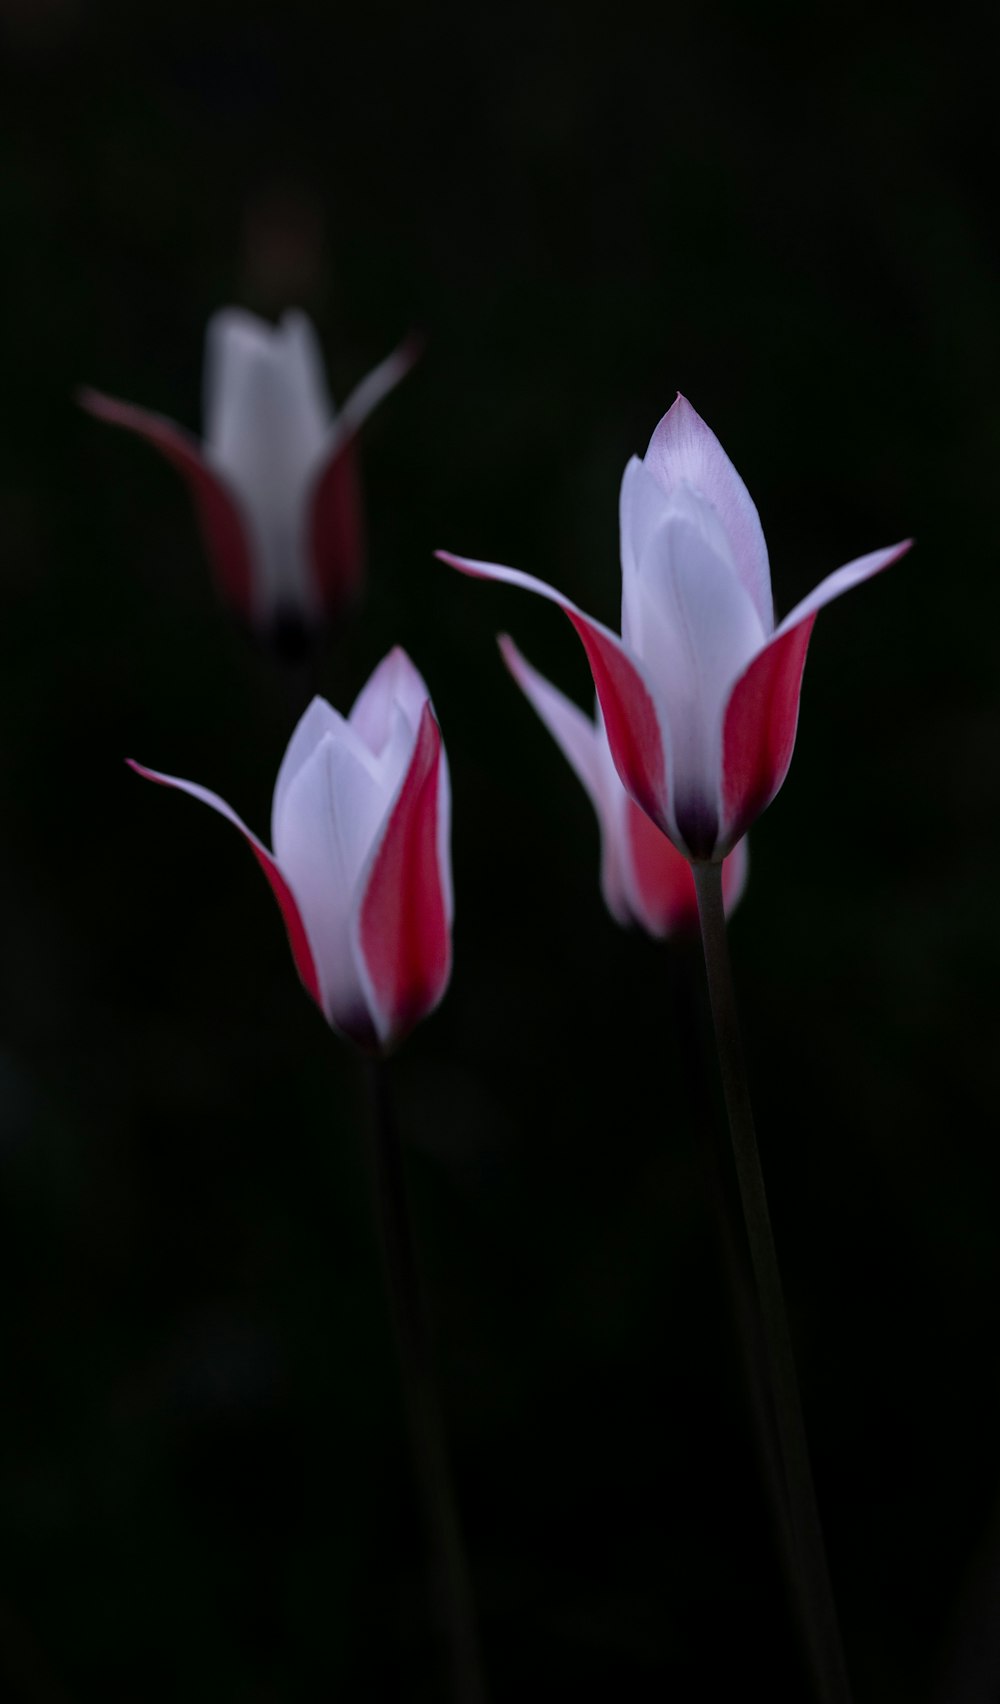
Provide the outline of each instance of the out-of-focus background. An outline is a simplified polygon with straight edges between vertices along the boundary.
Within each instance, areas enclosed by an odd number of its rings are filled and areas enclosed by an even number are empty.
[[[981,1614],[1000,1563],[1000,1148],[997,1125],[1000,814],[1000,651],[996,508],[1000,415],[994,57],[962,0],[941,20],[857,5],[547,6],[2,0],[4,293],[0,491],[0,1694],[26,1704],[445,1698],[421,1571],[423,1548],[368,1196],[361,1080],[298,987],[273,901],[232,831],[186,799],[143,787],[122,765],[127,754],[216,788],[265,833],[273,777],[297,710],[297,686],[226,622],[182,483],[149,449],[81,414],[73,391],[87,382],[198,427],[203,326],[225,302],[271,316],[296,303],[315,317],[338,398],[410,328],[426,334],[425,356],[363,434],[370,576],[360,616],[318,660],[318,682],[342,709],[390,643],[404,643],[432,685],[455,789],[456,960],[450,996],[392,1067],[438,1363],[494,1699],[716,1699],[752,1677],[771,1700],[806,1696],[752,1453],[691,1118],[692,1043],[678,1040],[676,955],[612,924],[597,892],[597,828],[577,783],[500,666],[493,635],[508,628],[531,659],[586,703],[590,681],[575,638],[552,607],[456,577],[431,559],[438,546],[522,566],[616,622],[618,481],[680,387],[719,434],[759,503],[781,612],[842,560],[913,533],[912,556],[820,617],[807,670],[796,756],[784,791],[753,833],[751,882],[732,934],[759,1123],[836,1586],[859,1700],[976,1704],[997,1697],[1000,1642]]]

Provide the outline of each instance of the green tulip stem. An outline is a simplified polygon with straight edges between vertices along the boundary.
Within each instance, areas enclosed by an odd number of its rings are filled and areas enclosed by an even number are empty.
[[[450,1655],[455,1704],[486,1704],[487,1695],[482,1671],[472,1591],[431,1362],[430,1349],[405,1186],[403,1160],[385,1060],[373,1059],[366,1061],[372,1115],[370,1120],[372,1175],[386,1286],[392,1311],[415,1467],[432,1556],[435,1605]]]
[[[721,864],[696,862],[693,867],[716,1044],[746,1235],[761,1314],[777,1434],[784,1475],[795,1573],[799,1584],[798,1597],[808,1624],[802,1629],[806,1646],[811,1655],[817,1694],[824,1704],[850,1704],[851,1694],[814,1487],[786,1307],[757,1144],[741,1040],[724,913]]]

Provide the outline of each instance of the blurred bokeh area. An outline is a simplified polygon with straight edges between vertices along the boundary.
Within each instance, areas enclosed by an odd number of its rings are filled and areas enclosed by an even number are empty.
[[[308,688],[233,625],[219,601],[184,483],[147,446],[83,414],[75,393],[89,384],[200,428],[203,328],[220,305],[313,316],[337,399],[411,330],[425,339],[421,361],[365,427],[361,448],[369,549],[365,600],[311,661],[309,683],[344,711],[389,646],[403,643],[431,685],[454,787],[455,968],[448,998],[391,1062],[412,1206],[493,1702],[728,1699],[749,1680],[771,1701],[809,1696],[759,1480],[698,1152],[700,1050],[685,955],[617,928],[599,897],[597,828],[587,798],[499,661],[500,630],[583,705],[592,694],[581,647],[558,611],[517,591],[465,581],[432,559],[438,546],[537,573],[617,627],[619,479],[680,388],[718,434],[761,510],[780,614],[842,561],[912,534],[911,556],[820,615],[807,666],[796,755],[785,788],[751,835],[751,878],[731,935],[758,1123],[845,1643],[860,1704],[988,1704],[1000,1689],[1000,1146],[997,1113],[1000,933],[1000,378],[995,57],[964,0],[941,17],[848,5],[546,6],[1,0],[3,280],[0,549],[0,1696],[17,1704],[298,1704],[326,1698],[429,1704],[449,1696],[424,1577],[424,1546],[368,1190],[362,1076],[299,988],[277,911],[246,848],[207,810],[136,780],[126,756],[215,788],[265,837],[274,775]]]

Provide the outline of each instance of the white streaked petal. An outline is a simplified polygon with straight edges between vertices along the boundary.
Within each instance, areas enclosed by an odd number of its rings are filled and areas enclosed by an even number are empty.
[[[594,724],[578,707],[531,666],[508,635],[500,635],[498,642],[506,666],[557,744],[587,792],[596,810],[600,809],[603,792],[600,749],[601,739]],[[607,761],[620,791],[624,792],[608,748]],[[607,740],[602,728],[603,745],[607,748]]]

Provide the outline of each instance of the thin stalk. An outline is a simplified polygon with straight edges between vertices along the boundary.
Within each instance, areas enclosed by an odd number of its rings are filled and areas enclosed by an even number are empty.
[[[732,1321],[741,1360],[758,1461],[790,1594],[800,1597],[783,1464],[777,1434],[763,1328],[732,1162],[708,1086],[713,1044],[709,1037],[708,1010],[703,1005],[699,943],[685,936],[671,943],[668,965],[673,1031],[676,1036],[687,1120],[695,1131],[704,1187],[711,1206],[718,1251],[726,1277]]]
[[[850,1704],[851,1694],[811,1470],[795,1362],[751,1108],[728,948],[720,864],[694,863],[693,868],[718,1056],[742,1207],[764,1333],[776,1425],[784,1471],[795,1564],[808,1621],[804,1631],[812,1657],[818,1696],[827,1704]]]
[[[373,1182],[386,1285],[391,1304],[416,1473],[433,1560],[436,1606],[449,1650],[455,1704],[487,1704],[471,1586],[434,1379],[404,1179],[402,1153],[389,1089],[387,1064],[378,1058],[366,1062],[372,1113],[370,1122]]]

